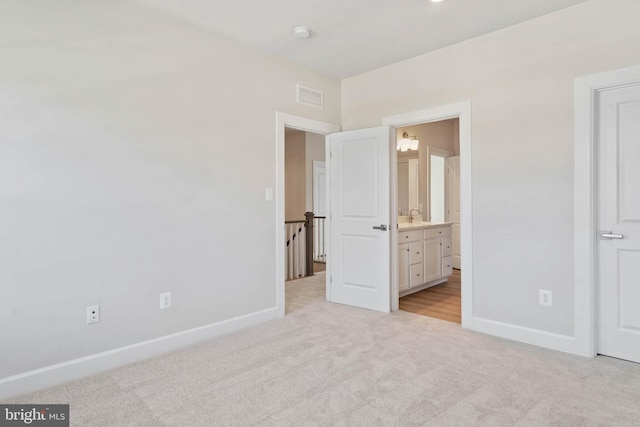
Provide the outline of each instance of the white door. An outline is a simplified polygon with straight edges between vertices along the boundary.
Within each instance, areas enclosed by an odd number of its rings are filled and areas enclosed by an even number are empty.
[[[385,312],[390,312],[390,233],[396,231],[390,229],[390,172],[391,130],[387,125],[383,127],[336,133],[328,136],[330,159],[328,170],[330,190],[330,250],[329,254],[330,276],[330,301]]]
[[[624,359],[640,362],[640,81],[637,85],[602,91],[598,98],[597,174],[598,178],[598,227],[600,235],[598,242],[598,353]]]
[[[452,242],[453,246],[452,257],[452,268],[461,269],[461,252],[460,229],[460,156],[454,156],[447,159],[448,167],[448,182],[449,186],[448,209],[448,222],[452,222]]]

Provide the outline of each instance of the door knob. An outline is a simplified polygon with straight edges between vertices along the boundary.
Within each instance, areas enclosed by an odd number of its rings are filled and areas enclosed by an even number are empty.
[[[600,234],[600,239],[603,240],[622,239],[625,237],[621,234],[615,234],[611,232],[613,231],[601,231]]]
[[[373,226],[373,229],[375,229],[383,231],[387,231],[387,226],[386,224],[382,224],[379,226]]]

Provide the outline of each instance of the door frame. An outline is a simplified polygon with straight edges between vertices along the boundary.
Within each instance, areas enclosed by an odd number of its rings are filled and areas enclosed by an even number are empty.
[[[461,319],[462,327],[473,329],[473,254],[472,203],[473,189],[472,185],[471,106],[471,101],[464,101],[458,103],[440,106],[397,115],[384,117],[382,121],[383,125],[388,125],[394,128],[439,121],[450,119],[459,118],[460,152],[460,180],[461,190],[460,195],[461,219],[461,253],[462,259],[461,268],[464,272],[461,282]],[[399,300],[397,278],[397,257],[392,256],[392,311],[399,310]],[[391,160],[392,186],[392,203],[397,197],[397,190],[394,186],[394,179],[396,156],[394,149]],[[397,219],[395,208],[392,212],[392,221]],[[394,244],[392,239],[392,248],[397,247],[397,242]]]
[[[575,326],[574,353],[589,357],[595,357],[597,353],[597,276],[597,152],[597,96],[599,92],[610,89],[618,88],[640,82],[640,65],[577,78],[574,83],[574,112],[575,116],[574,165],[574,258]]]
[[[275,198],[276,206],[275,225],[276,277],[276,296],[277,312],[280,317],[284,317],[285,313],[285,281],[284,258],[285,253],[284,214],[285,208],[284,203],[285,179],[284,175],[285,169],[285,161],[284,157],[285,149],[285,128],[291,128],[303,131],[324,135],[340,131],[340,126],[335,124],[314,120],[277,111],[276,116],[276,181]],[[330,265],[327,263],[327,277],[330,277]],[[327,188],[327,196],[329,191]]]

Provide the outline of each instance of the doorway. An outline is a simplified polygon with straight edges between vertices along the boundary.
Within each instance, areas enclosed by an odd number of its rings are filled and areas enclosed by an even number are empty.
[[[299,130],[287,127],[285,131],[285,236],[286,244],[285,267],[286,281],[295,280],[312,275],[316,272],[324,271],[328,246],[325,237],[326,212],[325,207],[326,189],[325,158],[325,137],[316,133]],[[307,251],[312,252],[312,259],[306,259]]]
[[[461,280],[459,220],[460,195],[459,190],[459,160],[460,146],[458,117],[396,128],[397,143],[397,191],[400,237],[397,250],[399,275],[400,310],[461,324]],[[415,143],[411,145],[402,143],[401,136]],[[405,167],[412,162],[418,163],[415,170]],[[431,234],[437,230],[439,234],[435,237]],[[408,217],[411,224],[405,224]]]
[[[285,316],[285,282],[286,278],[285,267],[286,246],[285,231],[285,155],[286,133],[287,129],[305,132],[322,136],[340,131],[340,126],[289,114],[276,112],[276,179],[275,198],[276,208],[275,229],[276,245],[275,249],[276,261],[276,302],[279,316]],[[270,202],[270,196],[273,192],[268,186],[265,190],[266,194],[266,200]],[[327,287],[327,298],[329,298],[329,287]]]
[[[441,106],[383,118],[383,124],[391,126],[396,129],[451,119],[458,119],[459,156],[460,198],[459,208],[460,218],[460,237],[461,271],[464,271],[464,277],[460,277],[460,297],[461,323],[463,327],[473,329],[473,288],[472,284],[473,274],[472,238],[473,234],[471,217],[472,217],[471,159],[471,104],[470,101]],[[393,310],[399,310],[398,263],[397,257],[392,257],[392,273],[391,278],[392,306]],[[393,149],[392,158],[392,174],[396,173],[397,154]],[[393,219],[397,220],[396,206],[395,205],[392,214]]]

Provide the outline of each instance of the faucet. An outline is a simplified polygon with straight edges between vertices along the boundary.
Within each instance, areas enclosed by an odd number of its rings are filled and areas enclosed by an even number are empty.
[[[402,216],[402,209],[400,208],[398,208],[398,216]]]
[[[416,208],[412,208],[409,213],[409,222],[412,223],[413,221],[413,212],[415,211],[419,214],[421,214],[421,212],[420,210]]]

